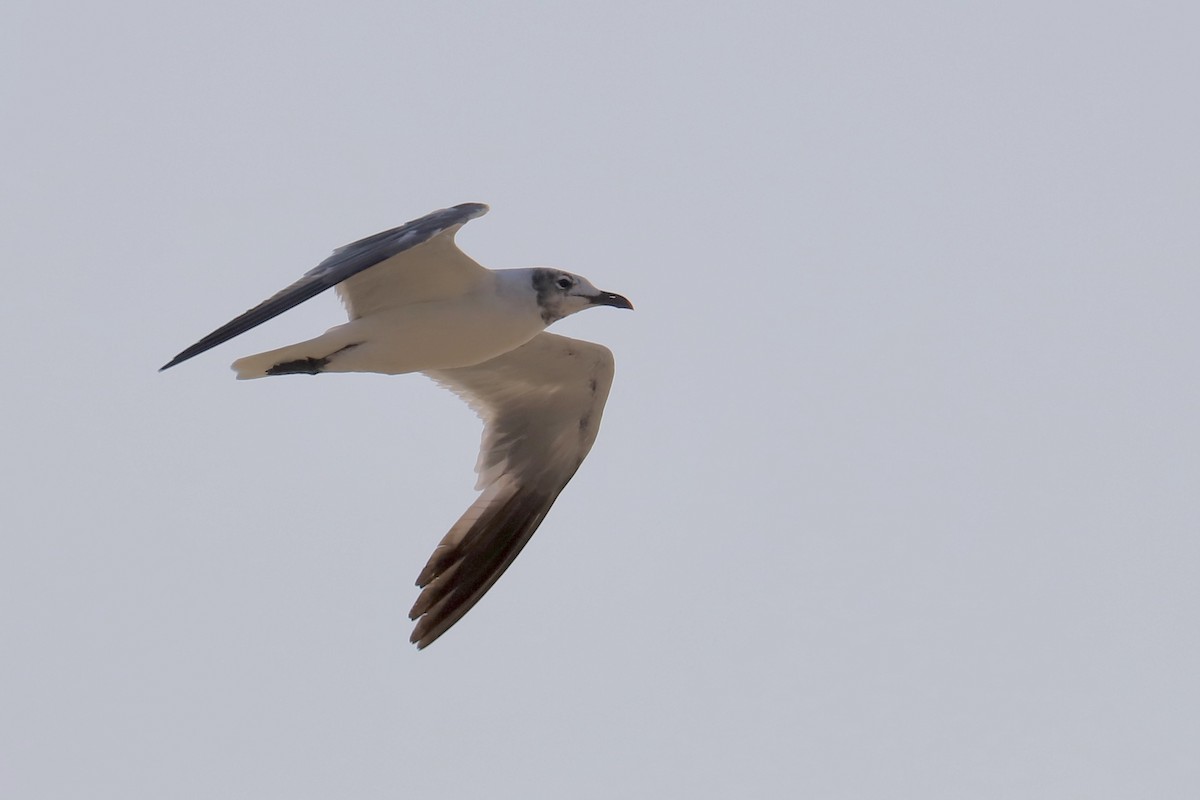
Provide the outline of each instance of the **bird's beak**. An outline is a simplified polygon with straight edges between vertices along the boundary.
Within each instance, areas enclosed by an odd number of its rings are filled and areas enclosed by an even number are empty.
[[[602,292],[588,298],[593,305],[604,305],[619,308],[633,310],[633,305],[628,299],[621,295],[609,292]]]

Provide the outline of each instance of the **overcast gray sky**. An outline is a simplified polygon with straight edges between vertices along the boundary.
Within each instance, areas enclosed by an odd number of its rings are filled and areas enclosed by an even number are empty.
[[[1191,3],[61,3],[9,0],[0,23],[5,448],[0,509],[0,796],[20,799],[432,797],[1194,798],[1200,795],[1200,500],[1198,7]],[[471,501],[479,426],[467,407],[420,376],[338,375],[235,382],[229,361],[313,335],[344,319],[328,295],[164,375],[154,370],[182,347],[299,276],[339,245],[444,206],[470,200],[493,205],[458,240],[487,266],[558,265],[632,298],[637,313],[589,312],[554,328],[611,346],[618,373],[595,450],[514,567],[460,624],[424,653],[407,644],[414,578],[438,539]]]

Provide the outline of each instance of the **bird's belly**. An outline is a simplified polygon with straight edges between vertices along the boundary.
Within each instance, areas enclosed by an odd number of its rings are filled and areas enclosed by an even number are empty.
[[[513,309],[495,304],[472,304],[433,302],[412,305],[356,320],[343,327],[349,341],[357,342],[331,357],[325,371],[348,372],[360,371],[394,374],[469,366],[485,361],[523,345],[544,329],[545,325],[537,313],[514,313]]]

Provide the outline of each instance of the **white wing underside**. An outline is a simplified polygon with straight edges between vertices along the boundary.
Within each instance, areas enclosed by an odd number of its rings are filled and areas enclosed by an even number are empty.
[[[450,298],[467,294],[487,279],[491,273],[460,250],[453,239],[462,225],[458,223],[426,242],[399,253],[337,284],[336,290],[352,320],[400,306]]]
[[[612,353],[604,346],[543,332],[521,347],[476,366],[425,373],[463,398],[480,415],[485,425],[477,469],[482,494],[443,538],[416,581],[423,589],[409,616],[418,621],[411,640],[425,648],[461,618],[495,582],[524,547],[594,443],[615,370]]]

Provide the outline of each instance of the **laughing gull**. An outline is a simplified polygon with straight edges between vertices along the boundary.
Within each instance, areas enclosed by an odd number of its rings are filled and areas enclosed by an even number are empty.
[[[296,282],[190,346],[160,369],[168,369],[255,327],[334,286],[351,320],[307,341],[240,359],[233,363],[238,379],[333,372],[424,373],[463,398],[483,419],[484,429],[477,467],[479,496],[440,542],[416,580],[421,591],[409,615],[417,623],[410,639],[420,648],[428,646],[466,614],[517,557],[593,445],[615,369],[611,351],[600,345],[544,332],[548,325],[573,313],[598,305],[633,309],[625,296],[599,290],[580,276],[549,267],[488,270],[457,248],[453,238],[464,223],[489,211],[487,205],[470,203],[444,209],[340,248]]]

